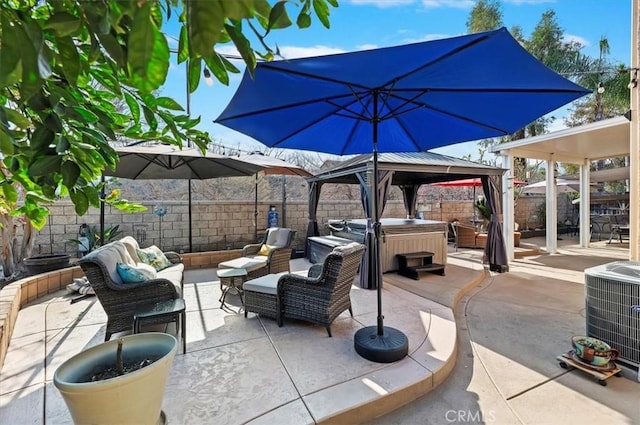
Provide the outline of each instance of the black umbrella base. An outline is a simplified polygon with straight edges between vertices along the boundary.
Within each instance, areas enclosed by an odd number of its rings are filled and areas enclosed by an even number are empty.
[[[391,363],[402,359],[408,355],[408,339],[406,335],[397,329],[389,327],[383,327],[383,331],[382,335],[378,335],[378,326],[370,326],[361,329],[356,332],[354,339],[355,350],[359,355],[368,360],[379,363]]]

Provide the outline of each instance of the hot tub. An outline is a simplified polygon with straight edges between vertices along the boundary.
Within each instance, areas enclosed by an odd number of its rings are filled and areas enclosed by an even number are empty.
[[[380,253],[382,272],[394,271],[398,269],[397,254],[427,251],[434,253],[433,261],[442,264],[446,264],[447,258],[447,235],[448,227],[446,222],[430,220],[390,218],[382,218],[381,223]],[[367,219],[351,219],[339,221],[332,220],[329,224],[332,236],[348,239],[363,243],[367,224]]]

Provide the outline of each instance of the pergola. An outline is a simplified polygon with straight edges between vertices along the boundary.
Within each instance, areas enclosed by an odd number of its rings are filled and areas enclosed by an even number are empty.
[[[580,165],[580,245],[584,248],[589,247],[590,237],[589,227],[590,215],[590,165],[591,161],[608,158],[630,156],[630,120],[621,116],[534,137],[497,145],[491,151],[502,156],[503,166],[508,169],[503,178],[505,182],[513,176],[514,157],[545,160],[547,170],[554,170],[557,162],[571,163]],[[554,172],[547,172],[546,211],[546,248],[548,253],[555,253],[557,249],[557,189]],[[511,261],[514,257],[513,241],[508,240],[513,237],[514,221],[514,195],[513,188],[503,183],[504,227],[505,243],[507,247],[508,257]],[[630,233],[638,235],[639,219],[637,214],[630,214]],[[621,175],[618,171],[608,173]]]

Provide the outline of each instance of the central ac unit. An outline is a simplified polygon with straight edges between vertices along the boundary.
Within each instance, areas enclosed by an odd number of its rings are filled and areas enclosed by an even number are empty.
[[[586,319],[586,327],[587,335],[605,342],[619,351],[619,357],[617,361],[640,368],[640,262],[620,261],[591,268],[585,270]]]

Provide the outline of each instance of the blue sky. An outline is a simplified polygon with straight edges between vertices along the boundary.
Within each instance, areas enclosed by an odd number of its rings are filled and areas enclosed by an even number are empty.
[[[275,31],[266,39],[271,46],[277,45],[285,58],[320,55],[404,44],[466,34],[466,22],[475,0],[339,0],[339,8],[331,10],[331,27],[328,31],[316,19],[310,29],[300,30],[296,28]],[[584,47],[583,52],[595,57],[599,54],[598,44],[601,37],[607,37],[610,47],[610,59],[628,65],[630,61],[631,28],[631,0],[502,0],[503,20],[507,29],[518,24],[528,37],[543,13],[548,10],[555,11],[558,22],[567,37],[580,42]],[[191,116],[200,116],[203,122],[198,128],[208,131],[215,142],[228,146],[248,150],[265,148],[259,143],[241,134],[211,122],[220,114],[235,92],[242,74],[232,74],[230,86],[225,86],[216,81],[210,87],[202,81],[196,92],[191,95]],[[184,65],[172,64],[162,95],[172,97],[184,105],[186,101]],[[459,157],[470,153],[473,159],[479,157],[475,141],[439,148],[436,152]],[[224,53],[235,53],[231,46],[219,46],[217,50]],[[565,108],[550,114],[561,118],[566,112]],[[557,129],[564,127],[562,119],[558,119],[552,128]],[[297,12],[293,8],[291,13],[294,17]]]

